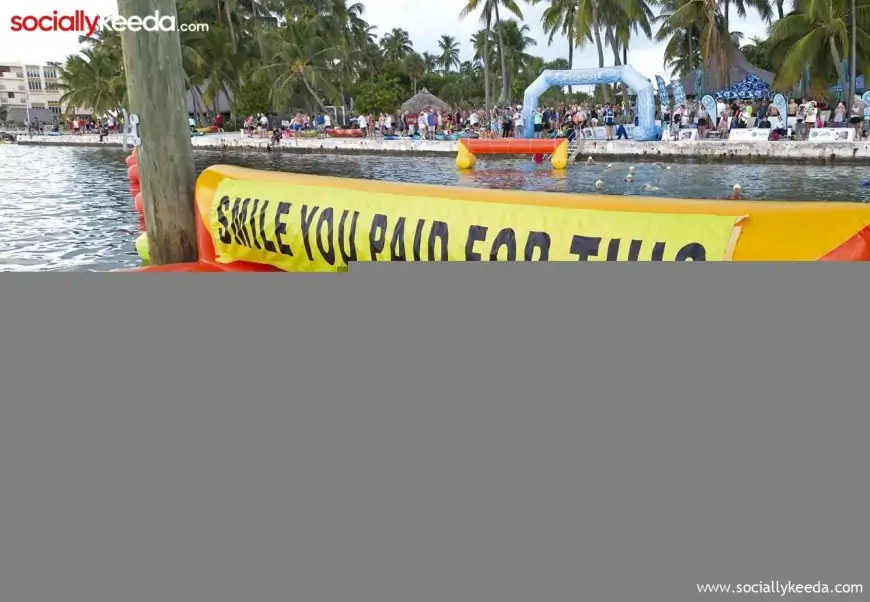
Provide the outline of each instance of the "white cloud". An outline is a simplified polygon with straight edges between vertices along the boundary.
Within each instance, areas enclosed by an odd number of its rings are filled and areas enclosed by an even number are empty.
[[[462,59],[470,58],[471,51],[468,39],[481,25],[473,15],[461,21],[458,16],[467,0],[441,0],[437,2],[416,2],[397,0],[362,0],[366,6],[365,17],[382,34],[397,26],[408,30],[417,51],[437,52],[437,40],[443,33],[455,36],[462,45]],[[99,14],[117,14],[116,0],[30,0],[24,5],[11,0],[3,0],[0,4],[0,61],[21,61],[33,63],[56,60],[60,61],[78,49],[77,34],[60,32],[10,32],[10,20],[13,15],[35,15],[50,14],[54,10],[62,12],[80,9]],[[662,45],[637,37],[629,51],[629,63],[647,77],[664,73]],[[567,43],[558,36],[550,47],[539,25],[544,4],[534,6],[522,5],[525,21],[531,28],[531,36],[539,42],[533,52],[547,59],[567,56]],[[764,34],[765,26],[755,14],[750,14],[748,20],[741,19],[731,12],[732,29],[742,30],[746,37]],[[575,67],[597,67],[597,53],[593,45],[575,52]],[[612,52],[605,49],[605,62],[612,65]]]

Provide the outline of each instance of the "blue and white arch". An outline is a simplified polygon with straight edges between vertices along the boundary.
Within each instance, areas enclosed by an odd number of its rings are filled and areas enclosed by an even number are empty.
[[[575,70],[545,70],[526,90],[524,94],[522,113],[524,121],[524,137],[532,138],[534,134],[533,114],[538,104],[539,97],[551,87],[559,87],[604,84],[623,83],[632,89],[637,95],[636,112],[638,123],[632,134],[633,140],[646,141],[659,140],[661,136],[661,129],[655,125],[655,104],[652,84],[630,65],[612,67]]]

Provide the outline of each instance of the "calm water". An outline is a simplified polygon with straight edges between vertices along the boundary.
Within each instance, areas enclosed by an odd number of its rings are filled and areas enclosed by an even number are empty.
[[[868,170],[855,166],[709,165],[672,164],[670,171],[651,164],[637,164],[634,184],[623,182],[629,166],[624,163],[573,166],[560,176],[527,160],[479,161],[473,175],[457,174],[452,157],[434,158],[355,156],[296,155],[258,151],[244,152],[196,151],[197,170],[219,162],[261,169],[346,177],[492,188],[593,193],[595,180],[604,180],[606,193],[710,199],[727,197],[733,184],[740,183],[746,197],[762,200],[829,200],[870,201],[870,189],[861,186],[870,176]],[[123,150],[110,148],[37,147],[0,145],[0,271],[105,270],[139,265],[133,244],[138,232],[137,220],[128,188]],[[645,183],[660,188],[655,191],[643,191]]]

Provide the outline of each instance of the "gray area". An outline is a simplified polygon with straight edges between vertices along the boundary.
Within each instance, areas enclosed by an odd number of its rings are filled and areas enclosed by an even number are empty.
[[[0,584],[3,600],[22,602],[208,601],[403,602],[475,601],[712,602],[765,597],[698,594],[696,584],[782,581],[868,584],[868,461],[867,280],[862,266],[808,265],[580,265],[415,265],[357,266],[344,276],[145,278],[94,275],[4,276],[0,333],[9,344],[0,347]],[[770,599],[821,600],[808,594]],[[867,594],[826,600],[868,600]]]

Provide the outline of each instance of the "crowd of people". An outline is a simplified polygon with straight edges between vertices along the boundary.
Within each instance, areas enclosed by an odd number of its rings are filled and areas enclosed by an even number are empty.
[[[250,137],[271,137],[276,140],[301,132],[311,135],[325,135],[334,128],[359,130],[365,138],[418,136],[423,139],[433,140],[456,134],[490,139],[524,137],[528,125],[521,104],[484,109],[441,109],[429,106],[415,112],[407,111],[354,114],[343,120],[328,112],[312,114],[300,111],[289,117],[279,119],[262,113],[245,117],[240,125],[243,133]],[[734,129],[753,128],[771,129],[770,139],[775,140],[786,137],[796,140],[806,139],[811,128],[834,127],[850,127],[855,129],[855,138],[861,140],[870,137],[870,119],[865,118],[866,103],[856,97],[852,103],[791,99],[787,104],[785,116],[770,99],[724,101],[716,98],[716,115],[711,115],[697,99],[681,105],[661,106],[656,116],[664,127],[676,137],[679,129],[697,129],[699,139],[726,138]],[[613,140],[630,138],[631,123],[637,124],[634,108],[608,103],[566,103],[538,106],[531,113],[531,130],[535,139],[556,137]],[[99,133],[102,137],[120,130],[120,124],[112,117],[96,120],[91,118],[73,117],[66,123],[69,133],[76,135]],[[219,115],[205,119],[220,132],[224,131],[224,116]],[[31,124],[31,133],[43,133],[43,124]],[[193,132],[199,122],[190,118],[190,127]]]
[[[710,116],[705,108],[698,102],[675,106],[672,111],[666,106],[661,113],[661,123],[670,125],[672,131],[684,128],[697,128],[699,139],[714,137],[725,138],[735,129],[757,128],[771,130],[770,139],[777,140],[786,137],[795,140],[806,140],[811,129],[829,127],[855,129],[855,136],[858,140],[867,138],[869,122],[865,117],[866,103],[856,97],[848,107],[844,101],[830,102],[792,98],[787,102],[785,116],[771,99],[751,99],[726,101],[719,97],[716,101],[716,115]]]
[[[393,113],[361,113],[351,116],[342,123],[328,113],[311,114],[300,112],[279,122],[262,114],[247,116],[243,121],[242,130],[248,137],[269,137],[270,131],[275,138],[288,137],[295,132],[310,132],[322,134],[333,128],[359,130],[365,138],[417,136],[431,141],[437,137],[458,134],[467,134],[482,138],[504,138],[523,137],[526,124],[521,104],[494,108],[488,112],[482,108],[470,109],[443,110],[426,106],[417,112],[405,111]],[[593,105],[580,103],[537,107],[532,113],[534,138],[587,136],[584,130],[590,127],[604,126],[607,139],[629,136],[622,123],[623,110],[611,104]]]

